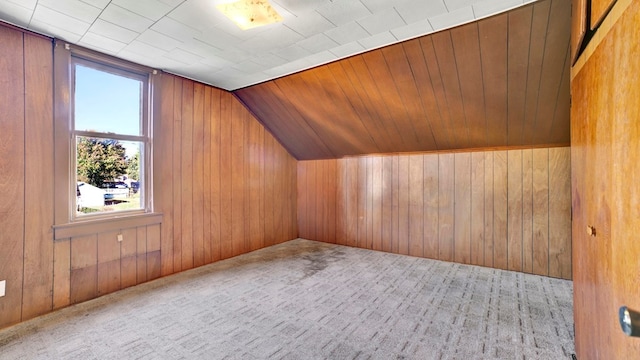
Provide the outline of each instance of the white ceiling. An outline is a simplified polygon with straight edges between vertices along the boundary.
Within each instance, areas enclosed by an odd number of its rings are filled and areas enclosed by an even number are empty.
[[[245,31],[241,30],[217,10],[215,5],[233,0],[0,0],[0,19],[31,30],[148,66],[160,69],[229,90],[237,89],[327,63],[356,54],[472,21],[530,3],[536,0],[271,0],[272,5],[284,17],[284,22]]]

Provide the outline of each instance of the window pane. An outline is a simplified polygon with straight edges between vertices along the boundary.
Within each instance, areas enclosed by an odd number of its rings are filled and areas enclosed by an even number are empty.
[[[141,135],[142,99],[143,82],[138,80],[75,64],[75,130],[122,134],[127,135]]]
[[[79,215],[117,211],[143,209],[144,190],[141,171],[143,167],[142,161],[144,150],[142,142],[122,141],[104,138],[93,138],[78,136],[76,142],[77,162],[76,166],[77,178],[77,202],[76,207]]]

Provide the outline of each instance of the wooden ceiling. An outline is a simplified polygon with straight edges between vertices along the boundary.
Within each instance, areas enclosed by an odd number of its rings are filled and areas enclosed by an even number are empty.
[[[491,148],[566,145],[570,143],[569,128],[570,97],[569,81],[571,1],[563,0],[543,0],[487,19],[386,47],[281,78],[238,90],[233,92],[298,160],[333,158],[363,154]]]

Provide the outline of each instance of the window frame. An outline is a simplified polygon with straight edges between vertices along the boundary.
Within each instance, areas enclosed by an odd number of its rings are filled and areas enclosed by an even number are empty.
[[[77,178],[77,143],[78,137],[109,139],[124,141],[139,142],[143,146],[140,150],[140,168],[142,187],[139,209],[121,210],[116,213],[101,212],[93,214],[78,214],[77,211],[72,211],[71,221],[79,221],[89,218],[107,217],[150,212],[152,211],[152,203],[148,200],[152,197],[147,195],[147,188],[149,183],[147,166],[151,160],[148,155],[151,144],[149,135],[150,123],[150,101],[149,97],[150,89],[149,82],[150,74],[143,74],[126,69],[93,61],[71,53],[71,59],[71,121],[70,128],[72,148],[72,167],[70,177],[76,180],[71,179],[69,185],[72,191],[76,190]],[[77,65],[142,82],[140,126],[140,135],[128,135],[116,133],[82,130],[77,130],[75,126],[75,88],[76,70]],[[77,197],[71,196],[72,210],[77,208]]]
[[[149,220],[144,217],[152,216],[154,222],[161,222],[160,214],[154,213],[155,199],[154,183],[156,179],[153,168],[154,149],[153,142],[153,135],[156,125],[153,116],[158,103],[155,98],[154,85],[158,80],[158,71],[150,68],[70,44],[56,39],[54,49],[54,157],[55,161],[54,192],[55,203],[54,214],[55,221],[54,230],[59,226],[67,229],[64,233],[69,233],[68,228],[74,224],[84,224],[97,221],[101,223],[117,220],[135,221],[136,217],[146,224]],[[76,136],[85,136],[127,141],[141,141],[143,145],[140,152],[141,162],[141,181],[144,187],[141,199],[141,208],[137,209],[82,215],[76,213],[77,158],[76,151]],[[98,70],[139,80],[144,79],[143,88],[141,131],[142,135],[136,136],[89,131],[75,130],[74,112],[75,108],[75,67],[78,64]]]

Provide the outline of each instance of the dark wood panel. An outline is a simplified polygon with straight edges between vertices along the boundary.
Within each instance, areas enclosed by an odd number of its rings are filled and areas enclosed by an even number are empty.
[[[24,197],[25,193],[25,112],[23,95],[25,90],[23,54],[23,34],[7,27],[0,27],[0,46],[4,49],[3,54],[0,58],[0,70],[4,70],[1,75],[0,88],[0,119],[0,168],[0,190],[4,195],[4,199],[0,205],[0,241],[4,249],[0,253],[0,273],[6,281],[6,294],[0,303],[0,327],[11,325],[21,320],[24,249],[25,221],[24,217],[25,209]]]
[[[298,160],[305,160],[382,153],[531,146],[568,145],[569,95],[568,82],[571,3],[565,0],[541,0],[489,18],[368,52],[278,79],[237,90],[235,94],[277,137]]]
[[[54,190],[53,181],[41,181],[54,174],[53,155],[53,120],[52,116],[53,98],[51,91],[53,87],[53,72],[52,41],[25,34],[24,40],[25,108],[25,138],[29,140],[28,146],[25,146],[25,190],[25,217],[29,224],[25,226],[24,241],[24,270],[22,312],[23,321],[52,310],[54,244],[52,227],[53,223]]]

